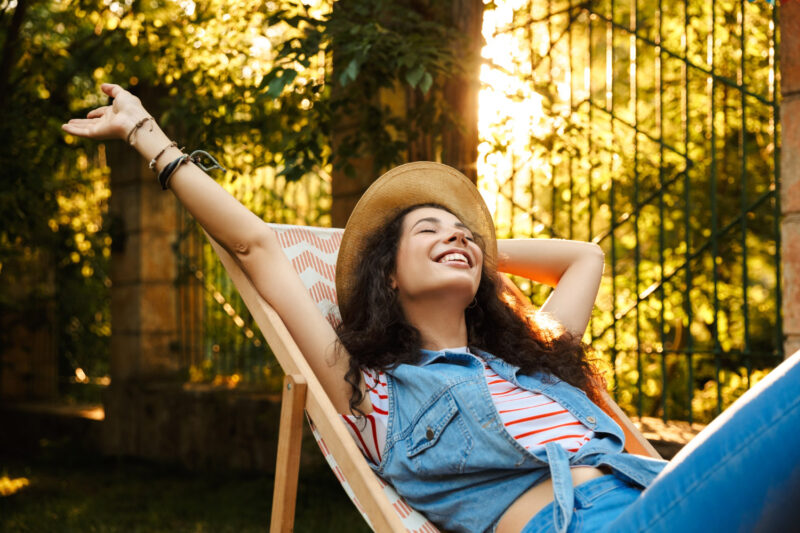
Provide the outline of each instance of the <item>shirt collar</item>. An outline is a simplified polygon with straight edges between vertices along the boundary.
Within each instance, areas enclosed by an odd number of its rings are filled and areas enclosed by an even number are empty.
[[[447,354],[456,354],[460,355],[467,354],[471,354],[487,362],[494,361],[505,362],[493,355],[480,349],[463,346],[464,347],[448,348],[436,351],[434,350],[421,349],[422,357],[417,366],[425,366],[443,358],[447,358]]]
[[[435,350],[421,349],[422,357],[417,366],[425,366],[441,358],[447,358],[447,354],[465,354],[472,353],[470,349],[466,346],[461,346],[463,347],[448,348],[440,350]]]

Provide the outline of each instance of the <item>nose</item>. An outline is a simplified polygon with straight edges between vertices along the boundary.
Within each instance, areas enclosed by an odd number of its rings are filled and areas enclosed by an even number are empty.
[[[447,238],[447,242],[460,242],[466,246],[467,242],[466,233],[460,228],[454,227]]]

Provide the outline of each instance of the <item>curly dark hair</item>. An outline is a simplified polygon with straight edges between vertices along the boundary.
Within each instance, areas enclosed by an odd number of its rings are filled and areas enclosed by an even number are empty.
[[[365,397],[359,386],[361,369],[388,371],[401,364],[416,364],[422,359],[420,332],[407,321],[395,291],[390,286],[389,280],[396,267],[396,258],[403,218],[408,213],[420,207],[446,208],[436,204],[421,204],[407,207],[367,241],[362,259],[356,268],[354,289],[348,305],[340,308],[342,321],[337,327],[339,342],[350,354],[349,369],[345,376],[353,391],[349,402],[351,413],[364,415],[357,407]],[[546,372],[582,390],[599,406],[605,406],[600,394],[605,381],[591,363],[588,349],[577,336],[566,331],[542,327],[535,314],[507,291],[498,272],[485,261],[474,303],[465,310],[469,347],[484,350],[520,368],[522,373]],[[479,236],[474,235],[480,248],[486,249]]]

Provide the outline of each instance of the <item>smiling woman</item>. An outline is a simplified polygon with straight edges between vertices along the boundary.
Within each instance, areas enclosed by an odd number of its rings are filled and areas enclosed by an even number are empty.
[[[800,352],[756,386],[726,419],[698,437],[700,444],[665,471],[665,461],[624,453],[624,432],[602,408],[602,382],[580,341],[597,293],[603,267],[603,253],[592,243],[557,240],[496,241],[492,217],[473,183],[455,169],[433,162],[411,163],[394,168],[375,181],[355,207],[343,235],[336,265],[336,286],[342,321],[336,330],[323,317],[279,244],[275,231],[229,195],[168,139],[137,99],[118,86],[102,86],[115,101],[63,126],[67,132],[85,137],[126,139],[151,163],[161,180],[213,238],[230,252],[262,297],[277,311],[336,409],[342,413],[374,470],[393,485],[410,504],[447,531],[511,533],[541,531],[657,530],[661,527],[692,529],[701,514],[720,508],[713,520],[723,529],[757,529],[766,519],[775,524],[791,519],[791,495],[798,494],[800,451],[788,446],[800,418],[800,405],[794,388],[800,376]],[[555,287],[541,311],[560,327],[544,329],[530,313],[506,303],[499,270],[524,276]],[[737,513],[707,502],[737,502]],[[770,459],[780,447],[782,462]]]

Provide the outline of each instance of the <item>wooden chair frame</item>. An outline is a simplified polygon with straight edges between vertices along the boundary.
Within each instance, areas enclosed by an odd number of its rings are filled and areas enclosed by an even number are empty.
[[[239,265],[222,246],[206,233],[209,240],[286,375],[284,379],[275,480],[270,528],[271,533],[288,532],[293,530],[299,467],[301,437],[304,411],[308,414],[337,463],[374,530],[382,532],[406,532],[406,528],[387,498],[377,476],[372,471],[340,419],[339,414],[326,394],[279,315],[260,295]],[[626,450],[631,453],[655,457],[661,457],[607,394],[605,398],[609,414],[619,423],[626,435]]]

